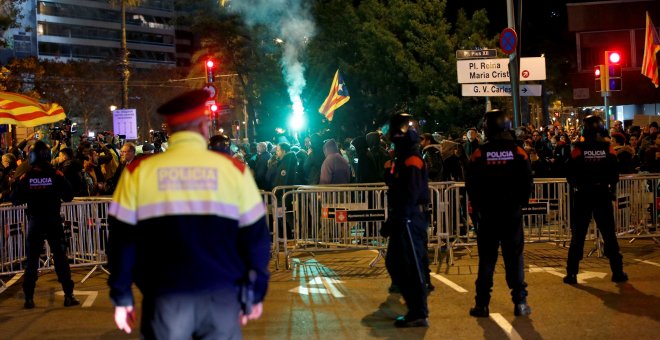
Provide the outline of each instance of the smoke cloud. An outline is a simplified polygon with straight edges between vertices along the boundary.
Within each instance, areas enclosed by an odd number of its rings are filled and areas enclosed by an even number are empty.
[[[267,27],[276,35],[277,43],[281,43],[283,50],[281,64],[284,77],[288,87],[288,91],[293,107],[294,115],[302,115],[304,111],[301,98],[302,91],[306,84],[304,73],[305,68],[300,59],[308,40],[315,35],[316,27],[309,8],[305,0],[233,0],[229,9],[240,14],[249,26],[262,25]]]

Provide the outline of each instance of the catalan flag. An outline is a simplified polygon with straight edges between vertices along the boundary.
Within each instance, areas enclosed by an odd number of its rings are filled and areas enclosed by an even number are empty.
[[[334,76],[329,94],[319,109],[319,112],[325,116],[329,121],[332,121],[334,115],[334,111],[349,101],[350,98],[348,90],[342,76],[338,69]]]
[[[657,52],[660,51],[660,39],[656,28],[652,22],[649,14],[647,10],[646,15],[646,24],[645,45],[643,61],[641,72],[643,75],[651,79],[656,88],[660,86],[660,82],[658,72]]]
[[[66,118],[66,114],[61,106],[55,103],[47,104],[42,104],[37,100],[27,96],[15,93],[5,92],[0,91],[0,124],[13,124],[25,127],[32,127],[45,124],[55,123]]]

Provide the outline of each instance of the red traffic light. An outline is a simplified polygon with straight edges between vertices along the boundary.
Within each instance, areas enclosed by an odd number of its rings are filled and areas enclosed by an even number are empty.
[[[215,113],[216,112],[218,111],[218,106],[216,104],[212,104],[210,107],[210,110]]]
[[[619,64],[621,61],[621,55],[619,52],[615,51],[605,51],[605,61],[606,65],[611,64]]]
[[[215,62],[212,60],[210,59],[206,61],[206,67],[209,68],[213,68],[215,66]]]
[[[609,55],[609,61],[614,64],[616,64],[620,62],[621,58],[619,53],[617,52],[611,52]]]
[[[596,78],[598,78],[602,75],[601,74],[600,66],[596,66],[594,70],[594,74]]]

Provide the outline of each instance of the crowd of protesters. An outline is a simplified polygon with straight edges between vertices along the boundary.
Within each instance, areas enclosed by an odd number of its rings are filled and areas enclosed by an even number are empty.
[[[317,133],[307,137],[300,143],[291,143],[282,137],[278,142],[267,141],[248,144],[237,143],[223,135],[213,136],[209,143],[209,148],[226,154],[247,165],[253,172],[258,188],[269,191],[278,186],[383,182],[386,163],[392,158],[393,152],[390,144],[379,130],[342,140],[327,138]],[[59,141],[52,142],[53,165],[64,174],[71,184],[76,196],[88,196],[111,195],[123,169],[136,159],[150,153],[162,152],[149,143],[142,144],[140,153],[138,146],[129,142],[120,144],[114,136],[99,135],[93,140],[81,140],[75,150]],[[534,177],[541,178],[565,178],[565,164],[571,153],[573,144],[580,139],[579,127],[548,126],[538,128],[532,125],[515,129],[515,136],[518,143],[529,155]],[[420,148],[431,182],[450,181],[463,181],[465,165],[472,153],[483,140],[483,135],[476,127],[465,130],[462,136],[444,137],[437,134],[420,133]],[[610,142],[617,155],[620,175],[643,172],[660,173],[660,132],[655,121],[644,127],[634,126],[624,129],[621,121],[613,121],[610,130]],[[25,159],[31,144],[36,140],[34,134],[29,134],[26,139],[8,149],[0,151],[2,162],[0,166],[0,202],[7,201],[12,185],[29,167]]]
[[[94,138],[82,138],[75,149],[68,145],[62,140],[51,141],[52,165],[64,175],[71,185],[75,196],[82,197],[111,195],[123,169],[135,159],[147,154],[156,152],[154,145],[147,142],[140,146],[141,151],[138,155],[138,147],[134,144],[129,142],[120,144],[116,136],[99,134]],[[29,170],[30,166],[27,160],[27,156],[32,145],[39,140],[37,133],[30,133],[25,139],[5,150],[0,150],[2,157],[2,164],[0,168],[0,203],[8,202],[13,185],[19,178]]]

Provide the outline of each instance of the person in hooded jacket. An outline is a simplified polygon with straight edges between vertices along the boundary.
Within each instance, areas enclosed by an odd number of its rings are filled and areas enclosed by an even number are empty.
[[[527,302],[527,285],[524,280],[524,267],[523,256],[524,238],[522,222],[522,207],[528,204],[533,182],[532,175],[527,153],[516,142],[511,130],[511,122],[503,111],[493,110],[485,113],[484,118],[485,143],[475,150],[468,164],[465,184],[477,227],[477,245],[479,256],[479,266],[476,287],[475,305],[468,313],[474,317],[489,317],[489,305],[493,283],[493,275],[498,256],[498,249],[501,244],[507,284],[511,290],[515,316],[527,316],[532,312]]]
[[[267,190],[270,186],[267,175],[268,171],[268,162],[271,158],[271,154],[267,150],[267,144],[264,142],[259,142],[257,145],[257,151],[255,157],[254,174],[255,180],[259,189],[263,190]]]
[[[324,143],[323,151],[325,155],[325,159],[322,165],[321,170],[319,184],[345,184],[350,183],[351,175],[350,167],[346,159],[342,156],[336,143],[332,138]]]
[[[323,141],[322,137],[318,134],[314,134],[310,136],[310,147],[309,151],[308,156],[305,160],[303,168],[304,180],[304,184],[311,185],[315,185],[319,184],[320,178],[321,170],[325,157],[323,150]]]
[[[381,230],[381,235],[389,238],[386,256],[386,267],[392,279],[393,284],[398,287],[406,303],[408,310],[406,315],[398,317],[394,323],[395,327],[428,327],[427,280],[425,276],[427,255],[426,251],[428,222],[425,211],[429,201],[428,176],[419,149],[419,138],[416,132],[410,128],[408,123],[412,117],[408,114],[400,113],[395,115],[390,119],[389,135],[390,139],[395,145],[395,158],[385,179],[388,186],[388,200],[390,208],[387,219]]]
[[[432,134],[428,133],[421,134],[421,138],[422,156],[427,170],[428,171],[429,181],[434,182],[438,182],[442,181],[443,175],[443,161],[441,152],[441,148],[439,144],[435,143]]]
[[[71,148],[68,147],[60,149],[58,157],[59,158],[57,167],[64,175],[71,185],[75,197],[76,196],[83,196],[83,187],[84,185],[82,172],[83,170],[83,166],[80,160],[76,159]]]
[[[291,151],[291,145],[285,142],[283,142],[277,145],[275,154],[278,160],[276,166],[275,181],[273,187],[297,185],[298,183],[296,178],[297,160],[295,153]],[[284,220],[278,225],[286,227],[287,238],[293,238],[293,197],[288,195],[285,203],[287,212]],[[284,192],[279,190],[278,200],[282,200]],[[283,229],[281,226],[278,234],[283,236]]]
[[[377,168],[376,163],[369,151],[365,137],[359,136],[354,138],[351,143],[355,149],[357,161],[355,175],[356,183],[375,183],[379,181],[379,175],[382,171],[382,168]]]
[[[377,182],[384,182],[385,166],[386,163],[391,160],[391,157],[387,150],[382,146],[381,141],[380,134],[377,132],[371,132],[366,135],[366,139],[369,150],[369,153],[374,160],[376,169],[378,169],[378,178]]]

